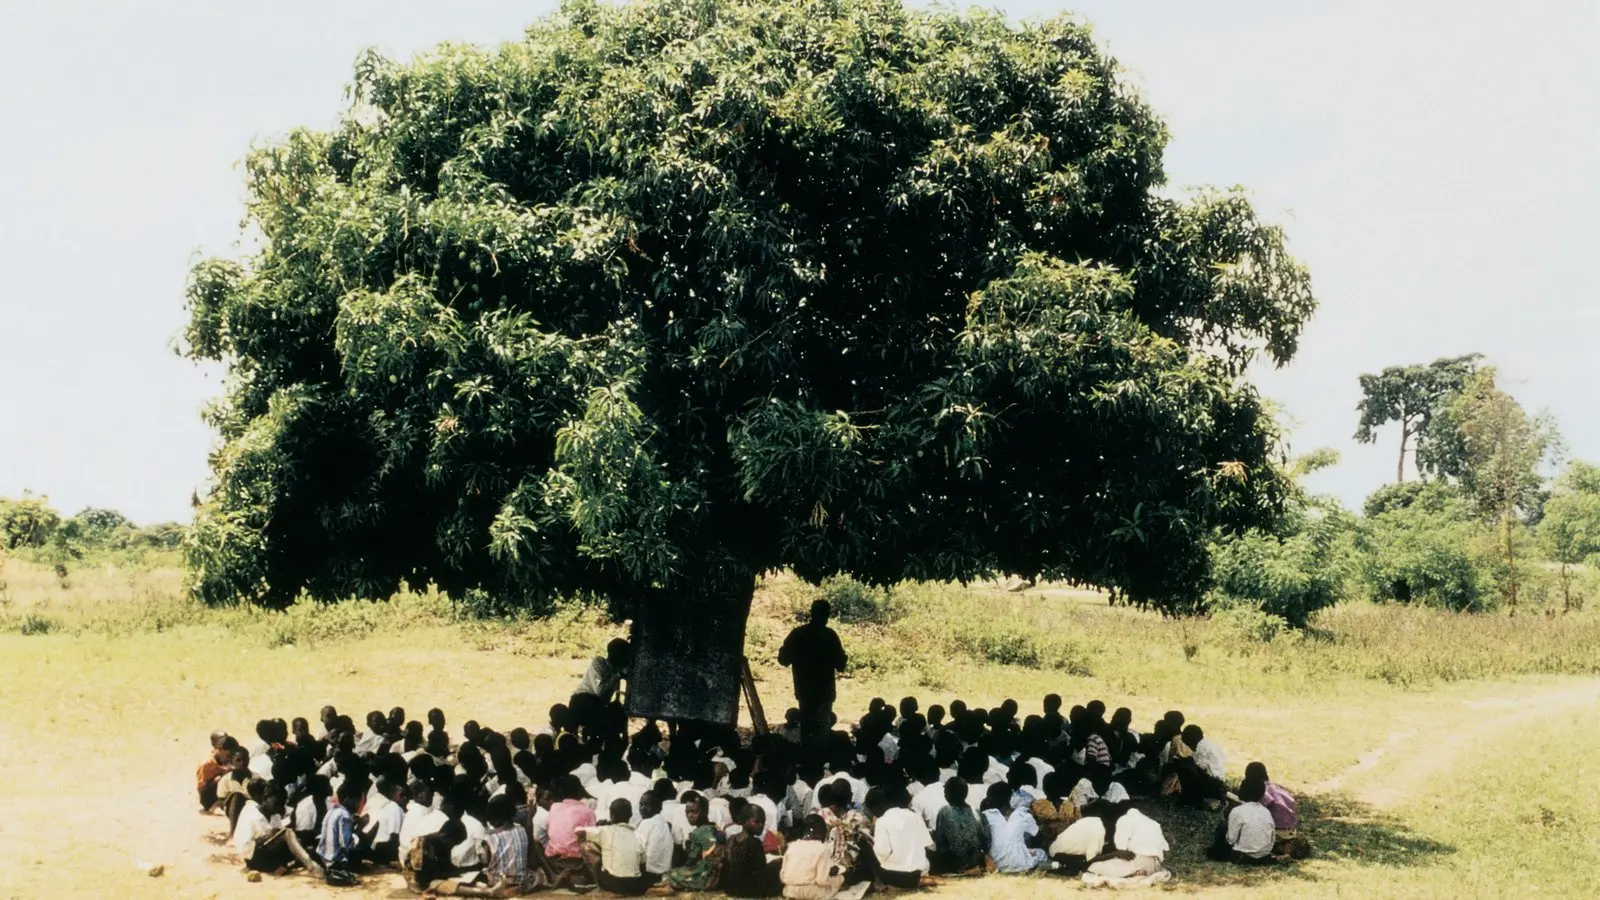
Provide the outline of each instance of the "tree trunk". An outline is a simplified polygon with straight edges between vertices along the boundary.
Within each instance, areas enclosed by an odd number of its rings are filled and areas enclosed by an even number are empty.
[[[1571,579],[1569,565],[1565,558],[1563,558],[1560,571],[1560,577],[1563,589],[1563,614],[1570,612],[1572,608],[1571,599],[1570,581]]]
[[[1410,424],[1404,419],[1401,420],[1401,439],[1399,456],[1397,464],[1397,484],[1404,484],[1404,462],[1408,445],[1411,435]]]
[[[1510,614],[1514,616],[1517,608],[1518,590],[1513,539],[1513,518],[1509,514],[1504,517],[1505,525],[1505,536],[1509,575],[1509,596]]]
[[[631,633],[636,656],[628,685],[628,711],[633,717],[697,721],[729,725],[737,721],[746,624],[753,596],[755,577],[750,574],[702,579],[699,584],[654,593],[637,609]]]

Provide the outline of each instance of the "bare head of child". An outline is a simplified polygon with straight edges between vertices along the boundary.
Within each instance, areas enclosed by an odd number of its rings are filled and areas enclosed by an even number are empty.
[[[697,828],[708,822],[708,802],[704,796],[694,791],[684,793],[682,800],[686,819],[691,828]]]
[[[633,815],[633,810],[631,802],[625,798],[617,798],[611,802],[608,810],[610,824],[625,825],[629,823]]]
[[[485,809],[485,816],[486,822],[490,828],[497,829],[507,828],[512,824],[515,814],[516,804],[508,795],[502,794],[490,798]]]
[[[347,777],[340,785],[336,793],[336,798],[338,805],[346,809],[353,815],[359,815],[365,798],[366,786],[363,779],[354,777]]]
[[[746,834],[759,839],[765,831],[765,812],[763,807],[758,804],[749,803],[744,811],[741,824],[743,825]]]

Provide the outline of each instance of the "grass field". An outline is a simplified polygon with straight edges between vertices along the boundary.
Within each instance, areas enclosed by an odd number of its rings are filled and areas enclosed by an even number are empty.
[[[1211,820],[1165,812],[1176,880],[1162,891],[1217,897],[1600,897],[1600,717],[1600,622],[1590,617],[1471,618],[1432,611],[1354,605],[1327,612],[1308,635],[1264,635],[1249,620],[1172,621],[1062,589],[1008,594],[997,589],[918,586],[895,594],[892,614],[840,629],[856,666],[841,686],[841,710],[859,710],[871,696],[993,704],[1010,695],[1031,712],[1045,693],[1131,706],[1140,725],[1179,707],[1225,745],[1234,777],[1254,758],[1300,795],[1316,856],[1290,869],[1242,872],[1199,860]],[[461,617],[447,598],[426,592],[400,594],[388,603],[296,608],[285,614],[199,608],[181,597],[179,573],[167,566],[84,567],[64,587],[47,569],[11,561],[0,605],[0,896],[191,897],[292,897],[335,893],[301,878],[248,883],[214,838],[221,820],[194,811],[191,775],[213,727],[245,735],[261,716],[309,716],[329,701],[358,716],[373,707],[445,708],[454,728],[470,717],[501,728],[537,722],[549,704],[565,698],[589,654],[614,630],[593,609],[564,608],[550,621],[483,622]],[[775,578],[759,598],[748,641],[769,714],[788,705],[786,674],[770,664],[793,607],[811,596],[807,587]],[[1077,894],[1075,881],[992,878],[948,884],[937,893],[957,900]],[[397,877],[379,876],[348,896],[402,897]],[[163,864],[162,878],[146,877],[139,863]]]

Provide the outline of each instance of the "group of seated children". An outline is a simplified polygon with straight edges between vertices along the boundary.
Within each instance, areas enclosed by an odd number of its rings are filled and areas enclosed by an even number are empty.
[[[934,876],[1037,871],[1079,877],[1092,884],[1156,883],[1166,879],[1167,843],[1160,824],[1133,806],[1134,799],[1160,797],[1208,808],[1231,800],[1212,857],[1250,865],[1283,856],[1297,824],[1294,800],[1254,762],[1236,792],[1227,791],[1222,750],[1179,712],[1168,713],[1144,735],[1131,729],[1132,712],[1092,702],[1063,714],[1061,698],[1051,695],[1039,713],[1020,720],[1014,700],[985,711],[958,701],[923,711],[912,697],[893,707],[877,699],[850,732],[835,730],[807,747],[799,744],[794,710],[782,729],[744,739],[732,728],[681,722],[663,730],[651,721],[628,736],[626,716],[590,713],[574,724],[567,704],[552,707],[546,727],[499,732],[470,721],[453,738],[439,709],[429,711],[426,727],[398,709],[368,714],[363,728],[326,706],[315,733],[304,719],[261,721],[248,748],[225,733],[212,734],[212,754],[196,773],[200,806],[227,816],[234,849],[249,870],[280,873],[299,868],[336,884],[353,883],[364,867],[396,867],[414,891],[465,896],[511,896],[546,888],[593,886],[617,895],[718,890],[734,897],[857,898],[872,887],[913,890]]]

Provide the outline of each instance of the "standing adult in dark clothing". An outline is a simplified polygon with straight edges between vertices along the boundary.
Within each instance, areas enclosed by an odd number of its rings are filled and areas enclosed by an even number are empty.
[[[828,601],[819,600],[812,604],[809,622],[792,630],[779,651],[778,663],[792,668],[795,694],[800,716],[801,744],[811,748],[831,729],[833,722],[832,707],[836,697],[835,678],[846,666],[847,658],[837,634],[826,625],[832,612]]]

